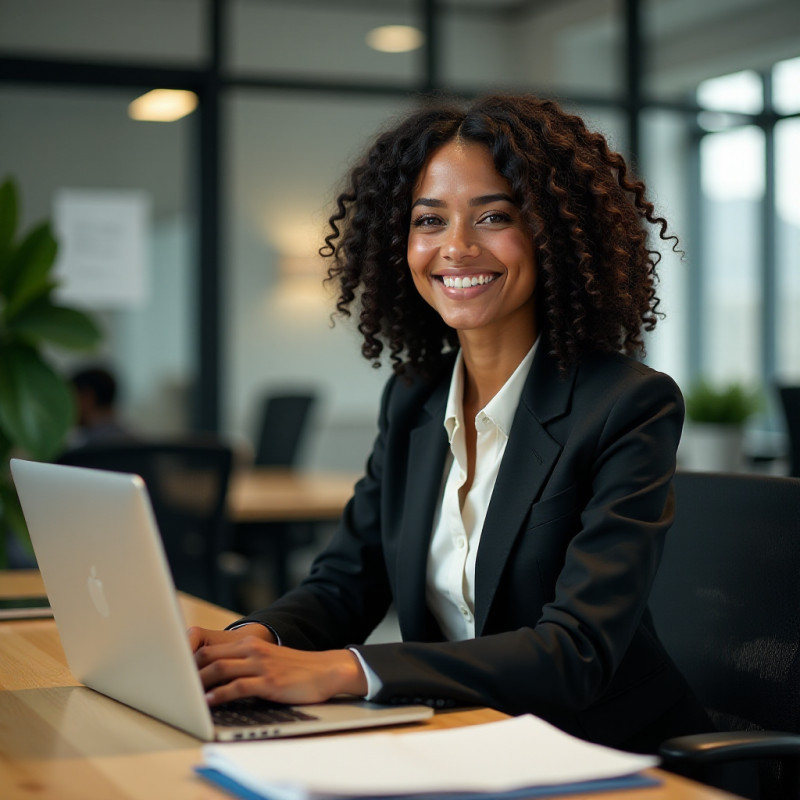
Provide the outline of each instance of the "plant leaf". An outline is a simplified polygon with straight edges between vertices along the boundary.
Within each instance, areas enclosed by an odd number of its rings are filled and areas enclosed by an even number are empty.
[[[48,460],[57,453],[75,417],[74,397],[68,384],[31,348],[21,345],[11,345],[6,349],[0,362],[0,424],[9,438],[18,444],[33,457],[42,460]]]
[[[86,350],[95,347],[100,341],[102,333],[91,317],[79,310],[52,305],[47,298],[43,298],[30,305],[8,322],[8,330],[31,343],[46,341],[69,349]]]
[[[30,555],[34,554],[27,527],[16,490],[10,480],[0,480],[0,521],[6,526],[5,535],[12,534]],[[0,546],[3,551],[2,555],[7,558],[8,545],[6,540],[5,547]]]
[[[32,304],[41,301],[49,300],[49,296],[58,284],[54,281],[50,280],[46,280],[35,289],[32,288],[25,296],[15,295],[16,302],[7,305],[3,311],[3,315],[4,319],[7,324],[14,320],[20,313],[25,311]]]
[[[7,257],[11,250],[13,237],[17,226],[18,208],[18,194],[15,182],[9,178],[0,185],[0,291],[4,285],[4,277],[6,273]]]
[[[752,415],[759,411],[762,405],[761,393],[756,389],[749,389],[740,383],[733,383],[723,386],[715,386],[701,379],[692,386],[686,396],[686,412],[687,418],[696,422],[704,422],[734,425],[741,425]]]
[[[31,230],[14,252],[10,254],[7,265],[4,285],[7,298],[6,316],[9,317],[16,313],[33,298],[40,295],[43,285],[50,281],[50,272],[54,264],[57,251],[57,244],[48,222],[43,222]]]

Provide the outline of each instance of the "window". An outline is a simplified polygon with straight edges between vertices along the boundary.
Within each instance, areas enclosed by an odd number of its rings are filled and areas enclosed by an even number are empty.
[[[777,301],[776,314],[777,336],[776,370],[781,379],[794,382],[800,382],[800,266],[800,118],[780,121],[775,127],[775,152],[776,174],[775,178],[776,210],[775,230],[776,252],[776,279]]]
[[[800,58],[779,62],[771,70],[760,73],[748,70],[704,81],[698,88],[697,101],[705,109],[696,116],[700,132],[697,147],[700,167],[698,240],[695,254],[699,261],[688,299],[697,323],[690,346],[693,371],[723,382],[736,379],[761,383],[767,391],[777,377],[794,380],[800,378],[800,321],[796,312],[800,299],[800,155],[800,119],[781,117],[800,112]]]
[[[711,134],[703,138],[700,149],[702,220],[702,244],[698,255],[703,266],[701,294],[702,299],[701,318],[704,329],[701,360],[704,376],[722,382],[737,379],[752,383],[759,380],[760,320],[763,298],[760,277],[760,210],[764,192],[764,132],[754,125]]]

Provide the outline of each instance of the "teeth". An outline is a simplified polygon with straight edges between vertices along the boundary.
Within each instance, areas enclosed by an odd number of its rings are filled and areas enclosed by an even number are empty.
[[[443,276],[442,280],[445,286],[449,288],[467,288],[473,286],[487,284],[495,279],[496,275],[480,275],[469,277],[461,277]]]

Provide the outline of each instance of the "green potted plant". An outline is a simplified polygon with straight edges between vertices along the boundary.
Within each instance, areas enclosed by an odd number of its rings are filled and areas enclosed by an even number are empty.
[[[747,420],[762,407],[761,393],[739,382],[731,382],[724,385],[716,385],[702,378],[692,385],[685,397],[687,423],[681,450],[683,466],[692,469],[723,471],[735,471],[741,467],[744,426]]]
[[[58,453],[75,418],[74,398],[68,380],[51,365],[46,352],[51,347],[79,350],[93,349],[99,342],[102,334],[95,322],[84,312],[55,303],[53,293],[57,285],[52,273],[58,247],[48,221],[42,221],[26,232],[18,233],[19,195],[15,181],[9,177],[0,186],[0,569],[8,565],[8,535],[15,535],[26,549],[30,550],[27,531],[10,475],[9,460],[14,453],[38,460],[48,460]]]

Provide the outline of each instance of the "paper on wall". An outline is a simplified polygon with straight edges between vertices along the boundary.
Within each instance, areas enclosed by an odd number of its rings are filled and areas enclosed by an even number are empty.
[[[150,244],[150,202],[147,194],[139,190],[112,190],[60,189],[54,197],[54,227],[59,246],[54,276],[61,282],[56,294],[60,300],[95,310],[108,310],[140,306],[146,302],[149,288],[148,271]]]

